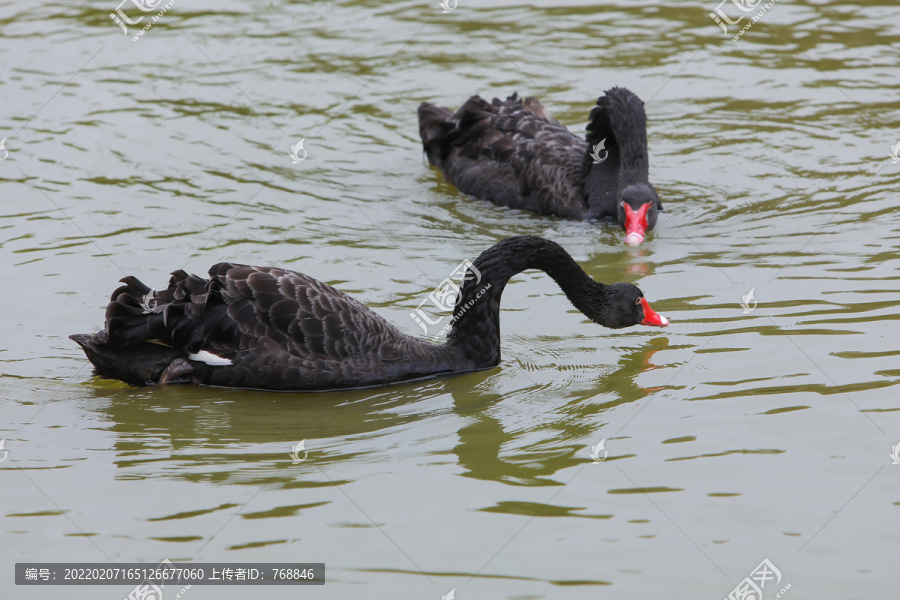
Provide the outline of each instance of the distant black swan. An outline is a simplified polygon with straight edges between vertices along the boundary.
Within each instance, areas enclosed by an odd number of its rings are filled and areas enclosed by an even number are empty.
[[[626,231],[626,244],[639,245],[647,231],[655,226],[662,204],[649,179],[646,120],[643,102],[629,90],[616,87],[600,97],[590,114],[586,140],[574,135],[549,115],[535,97],[526,97],[523,103],[515,93],[504,102],[496,98],[490,103],[474,95],[455,113],[426,102],[419,105],[418,116],[421,139],[430,163],[441,169],[446,180],[465,193],[501,205],[579,220],[614,217]]]
[[[484,251],[473,264],[482,278],[477,284],[473,277],[464,282],[454,313],[455,321],[443,345],[406,335],[355,299],[307,275],[278,268],[219,263],[209,270],[209,280],[176,270],[166,290],[155,292],[132,276],[124,277],[107,308],[105,329],[94,335],[78,334],[70,336],[82,347],[99,375],[136,385],[187,382],[224,386],[280,390],[320,390],[372,386],[433,375],[486,369],[500,362],[499,304],[504,287],[510,278],[525,269],[542,269],[556,281],[576,308],[600,325],[615,329],[641,324],[665,327],[669,321],[654,312],[638,287],[627,283],[607,285],[593,281],[560,245],[539,237],[511,237]]]

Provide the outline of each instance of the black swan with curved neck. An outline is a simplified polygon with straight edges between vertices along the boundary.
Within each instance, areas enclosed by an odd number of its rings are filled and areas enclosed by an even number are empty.
[[[578,220],[613,218],[625,229],[627,245],[639,245],[656,223],[663,205],[649,179],[646,120],[643,102],[628,89],[615,87],[600,97],[590,114],[586,140],[576,136],[548,114],[536,98],[528,97],[521,101],[516,93],[503,102],[495,98],[491,104],[479,96],[473,96],[455,113],[424,101],[418,108],[420,135],[430,163],[442,170],[445,179],[463,192],[501,205]]]
[[[607,285],[592,280],[560,245],[540,237],[512,237],[484,251],[473,264],[481,278],[468,277],[462,286],[446,343],[438,344],[407,335],[353,298],[307,275],[278,268],[219,263],[210,269],[208,279],[175,271],[166,290],[154,291],[132,276],[123,278],[106,309],[106,327],[98,333],[69,336],[82,347],[98,375],[136,385],[187,382],[220,386],[281,390],[324,390],[372,386],[442,374],[478,370],[496,366],[500,360],[499,302],[506,283],[512,276],[527,269],[542,269],[557,282],[574,306],[596,323],[614,329],[640,324],[666,327],[668,320],[654,312],[638,287],[627,283]]]

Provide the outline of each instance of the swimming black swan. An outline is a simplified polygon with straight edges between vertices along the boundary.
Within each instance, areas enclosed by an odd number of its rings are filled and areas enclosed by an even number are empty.
[[[559,285],[576,308],[597,323],[613,329],[641,324],[665,327],[669,321],[654,312],[638,287],[627,283],[607,285],[593,281],[560,245],[540,237],[511,237],[482,252],[473,264],[481,279],[467,276],[456,304],[452,327],[443,345],[406,335],[357,300],[307,275],[278,268],[219,263],[209,269],[209,280],[180,270],[173,273],[167,289],[155,292],[132,276],[125,277],[107,307],[105,329],[96,334],[72,334],[95,367],[95,374],[137,385],[188,382],[221,386],[282,390],[321,390],[373,386],[445,373],[472,371],[496,366],[500,360],[499,303],[506,281],[521,271],[534,268],[547,272]]]
[[[418,108],[420,135],[430,163],[441,169],[446,180],[465,193],[501,205],[579,220],[615,218],[626,231],[625,243],[639,245],[649,229],[654,227],[662,207],[659,197],[648,179],[649,174],[645,111],[641,100],[627,89],[615,87],[599,98],[590,114],[586,140],[574,135],[548,114],[536,98],[528,97],[522,102],[515,93],[504,102],[496,98],[490,103],[474,95],[454,114],[448,109],[424,102]]]

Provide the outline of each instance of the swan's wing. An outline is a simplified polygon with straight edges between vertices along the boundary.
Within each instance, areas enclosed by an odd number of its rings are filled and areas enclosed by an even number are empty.
[[[514,96],[501,104],[496,122],[497,130],[503,132],[511,143],[507,144],[507,159],[511,165],[521,194],[542,213],[562,216],[579,217],[587,210],[581,186],[590,147],[584,141],[573,134],[559,122],[547,115],[544,108],[536,98],[530,97],[521,102]]]
[[[343,359],[351,355],[367,354],[391,361],[382,348],[405,337],[392,325],[356,300],[330,286],[304,274],[272,267],[258,267],[229,263],[218,263],[210,269],[208,279],[178,271],[173,273],[167,289],[156,291],[156,309],[148,315],[140,303],[151,289],[133,277],[123,278],[124,285],[113,293],[106,315],[106,329],[111,345],[126,346],[154,340],[176,349],[196,354],[203,349],[225,359],[233,359],[239,351],[248,351],[256,355],[288,354],[301,358]]]
[[[453,126],[438,128],[434,121],[430,121],[430,131],[440,133],[434,137],[441,140],[436,152],[428,152],[431,162],[441,167],[447,179],[463,192],[504,205],[564,216],[576,216],[583,210],[580,193],[576,191],[587,150],[586,144],[549,116],[539,102],[533,98],[520,99],[515,94],[504,101],[489,102],[478,96],[473,96],[454,114],[442,122]]]
[[[511,165],[507,161],[508,152],[511,142],[504,133],[497,130],[494,125],[497,115],[497,107],[478,96],[473,96],[455,113],[424,102],[419,109],[420,132],[424,148],[430,163],[441,169],[447,181],[464,193],[502,205],[521,207],[523,203]]]
[[[342,359],[359,354],[376,353],[380,347],[393,342],[401,335],[392,325],[355,299],[324,283],[301,273],[273,267],[255,267],[221,262],[210,269],[210,279],[227,308],[224,316],[220,318],[225,330],[235,328],[240,334],[238,342],[240,347],[263,346],[286,348],[296,357],[321,357],[325,359]]]

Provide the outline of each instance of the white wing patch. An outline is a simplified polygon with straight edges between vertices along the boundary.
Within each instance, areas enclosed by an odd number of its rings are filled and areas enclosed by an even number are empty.
[[[201,350],[196,353],[188,354],[188,358],[191,360],[201,362],[211,366],[221,366],[232,365],[232,360],[224,358],[204,350]]]

